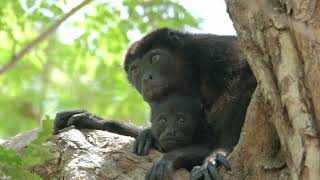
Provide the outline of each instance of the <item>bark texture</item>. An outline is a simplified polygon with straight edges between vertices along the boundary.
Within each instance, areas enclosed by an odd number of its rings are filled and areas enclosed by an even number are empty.
[[[56,135],[48,142],[51,146],[55,158],[48,161],[45,164],[34,167],[33,171],[40,175],[44,179],[55,179],[86,180],[84,179],[93,180],[142,180],[155,161],[161,158],[162,154],[154,150],[147,156],[138,156],[132,153],[131,154],[132,144],[134,139],[126,136],[122,136],[104,131],[94,130],[85,130],[69,129]],[[17,136],[1,144],[5,146],[18,149],[18,151],[22,151],[25,146],[37,137],[38,130],[34,130]],[[181,169],[176,172],[175,176],[175,180],[181,180],[188,179],[189,175],[189,171]]]
[[[226,179],[305,179],[316,180],[320,179],[320,140],[319,136],[320,124],[320,0],[225,0],[227,7],[240,41],[244,53],[258,81],[258,86],[248,110],[245,124],[242,131],[240,142],[229,157],[234,171],[229,172],[221,171]]]

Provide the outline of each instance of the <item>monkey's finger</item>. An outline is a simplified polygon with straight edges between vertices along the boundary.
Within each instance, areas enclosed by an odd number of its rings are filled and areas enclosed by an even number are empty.
[[[69,119],[67,123],[67,127],[71,126],[75,124],[75,121],[79,120],[78,119],[77,115],[76,115],[74,116],[73,116]]]
[[[135,142],[134,147],[134,153],[138,155],[140,155],[139,152],[139,148],[141,145],[139,144],[143,143],[140,137],[138,137]]]
[[[208,164],[207,168],[209,171],[211,175],[214,179],[215,180],[222,180],[222,178],[217,169],[215,165],[209,164]]]
[[[168,180],[173,180],[173,173],[172,175],[169,171],[165,171],[167,172],[164,172],[164,176],[162,177],[167,177]]]
[[[196,172],[200,170],[201,170],[201,166],[194,166],[191,172],[192,174],[192,172]]]
[[[139,155],[143,155],[143,149],[145,145],[145,139],[142,140],[141,139],[138,145],[137,154]]]
[[[83,110],[74,110],[72,111],[63,111],[59,112],[56,114],[56,118],[58,117],[64,119],[68,119],[72,116],[76,114],[87,113],[87,111]]]
[[[226,169],[230,171],[231,169],[230,163],[229,162],[226,158],[226,157],[220,154],[217,154],[216,159],[217,161],[223,165]]]
[[[138,139],[137,138],[134,142],[132,150],[133,153],[137,154],[138,143],[139,143]]]
[[[204,176],[204,180],[212,180],[212,179],[208,171],[209,170],[204,169],[206,170],[203,170],[202,172]],[[213,179],[216,180],[218,179]]]
[[[203,176],[202,170],[201,166],[196,166],[192,169],[190,177],[190,180],[197,180],[202,178]]]
[[[81,114],[76,114],[71,117],[68,121],[67,126],[68,127],[73,125],[77,127],[81,127],[83,124],[81,120],[82,120],[88,115],[84,113],[79,113]]]
[[[148,176],[148,180],[162,180],[161,173],[160,173],[162,170],[159,162],[156,162],[153,166],[151,172],[150,170],[150,175]]]
[[[174,173],[173,172],[171,169],[169,169],[165,172],[165,176],[166,176],[168,180],[173,180]]]
[[[154,168],[152,167],[148,172],[145,177],[145,180],[151,180],[151,175]]]
[[[163,150],[160,145],[158,141],[153,140],[153,142],[152,146],[156,149],[161,152],[163,152]]]
[[[152,138],[148,138],[146,141],[145,146],[144,144],[143,155],[145,155],[149,154],[149,151],[152,145]]]
[[[165,172],[166,170],[164,166],[160,163],[158,163],[158,165],[155,171],[154,172],[154,176],[156,180],[163,180],[164,178],[164,176],[166,172]]]

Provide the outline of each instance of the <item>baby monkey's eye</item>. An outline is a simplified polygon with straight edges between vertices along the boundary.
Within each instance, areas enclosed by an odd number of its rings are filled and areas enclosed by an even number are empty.
[[[153,64],[157,63],[160,59],[160,54],[153,54],[151,57],[151,64]]]
[[[162,123],[166,123],[166,118],[165,117],[161,117],[157,120]]]
[[[186,122],[185,121],[185,117],[183,116],[179,116],[181,117],[178,117],[177,121],[180,123]]]

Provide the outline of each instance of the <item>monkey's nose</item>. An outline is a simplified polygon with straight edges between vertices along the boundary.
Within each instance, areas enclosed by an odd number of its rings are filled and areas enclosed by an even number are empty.
[[[169,133],[169,136],[175,137],[176,135],[176,130],[172,129],[174,130],[169,131],[168,135]]]
[[[148,81],[153,80],[153,76],[149,74],[150,75],[144,75],[143,78],[144,81]]]

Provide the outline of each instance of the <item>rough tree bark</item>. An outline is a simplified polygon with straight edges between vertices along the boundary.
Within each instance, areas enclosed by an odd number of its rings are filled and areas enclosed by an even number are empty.
[[[161,158],[162,154],[157,151],[152,150],[148,156],[140,156],[136,155],[131,152],[134,139],[130,137],[119,135],[105,131],[95,130],[83,130],[71,129],[69,128],[51,138],[48,143],[49,143],[54,156],[53,158],[41,165],[34,167],[32,171],[38,174],[45,180],[53,179],[82,180],[133,180],[131,179],[140,180],[144,179],[145,174],[149,171],[155,161],[159,160]],[[30,142],[36,138],[39,132],[39,128],[16,136],[12,138],[0,141],[0,145],[7,147],[16,149],[19,153],[23,153],[24,149]],[[188,179],[189,173],[187,170],[180,169],[175,173],[174,180],[181,180]]]
[[[319,136],[320,126],[320,0],[225,0],[231,18],[241,43],[241,46],[258,81],[258,87],[254,95],[248,110],[246,120],[239,143],[229,157],[233,170],[229,172],[221,169],[224,179],[303,179],[320,180],[320,140]]]

